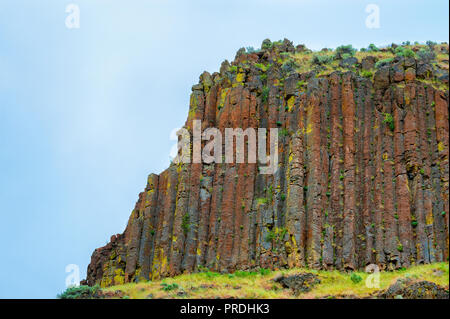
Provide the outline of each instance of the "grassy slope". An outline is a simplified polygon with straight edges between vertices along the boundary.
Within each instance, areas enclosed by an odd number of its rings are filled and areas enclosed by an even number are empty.
[[[299,268],[293,269],[262,273],[237,272],[233,274],[221,274],[210,272],[205,272],[181,275],[173,278],[166,278],[162,280],[115,286],[103,289],[105,291],[113,291],[120,290],[131,298],[145,298],[150,294],[155,298],[227,298],[231,297],[238,298],[314,298],[332,295],[351,295],[364,296],[379,289],[365,287],[365,281],[368,274],[361,272],[355,272],[364,279],[359,283],[353,283],[350,278],[351,274],[337,271],[319,271]],[[442,286],[449,286],[449,263],[436,263],[436,264],[415,266],[408,269],[380,273],[380,289],[385,289],[399,278],[409,276],[422,280],[427,280]],[[305,271],[318,274],[322,283],[314,287],[312,291],[295,297],[291,290],[282,288],[280,284],[275,283],[271,279],[280,274],[292,274]],[[163,285],[170,285],[174,283],[179,287],[171,290],[165,290]],[[186,291],[184,295],[176,295],[181,291]]]

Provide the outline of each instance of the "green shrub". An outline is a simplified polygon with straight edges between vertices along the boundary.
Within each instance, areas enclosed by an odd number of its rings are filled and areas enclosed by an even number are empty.
[[[167,291],[175,290],[179,288],[179,285],[176,283],[169,284],[165,283],[161,283],[162,289],[162,290]]]
[[[190,227],[190,217],[188,213],[185,213],[182,218],[182,222],[181,226],[183,231],[186,236],[189,231]]]
[[[367,51],[372,52],[377,52],[379,51],[378,47],[376,47],[372,42],[368,47]]]
[[[328,55],[316,54],[314,54],[312,60],[312,64],[319,65],[324,65],[329,63],[332,62],[332,57]]]
[[[356,284],[362,281],[362,277],[356,274],[357,273],[352,273],[351,277],[350,278],[352,282]]]
[[[265,241],[269,243],[273,241],[275,237],[275,232],[271,230],[270,229],[266,235],[265,240]]]
[[[415,55],[414,51],[413,51],[409,48],[407,48],[400,46],[395,49],[395,53],[397,56],[406,57],[414,57]]]
[[[376,61],[375,68],[377,69],[386,65],[389,65],[393,60],[393,58],[389,58],[381,60],[377,62]]]
[[[234,272],[234,276],[237,277],[242,278],[249,277],[255,274],[256,274],[256,273],[244,271],[237,270]]]
[[[373,74],[370,70],[362,70],[361,73],[362,76],[366,78],[372,78]]]
[[[429,40],[427,42],[426,40],[426,45],[430,47],[431,48],[433,48],[437,43],[433,41]]]
[[[256,63],[254,65],[263,72],[265,72],[273,65],[270,63],[268,64]]]
[[[307,82],[303,80],[301,80],[297,82],[297,88],[300,90],[305,90],[307,86]]]
[[[280,132],[281,135],[284,136],[289,136],[289,130],[286,128],[282,128]]]
[[[260,268],[259,272],[261,276],[265,276],[270,274],[271,272],[271,270],[270,269]]]
[[[395,127],[393,116],[389,113],[383,113],[384,117],[383,123],[386,124],[387,124],[391,131],[394,131]]]
[[[66,289],[63,293],[57,295],[58,300],[59,299],[91,299],[95,298],[95,296],[100,289],[101,288],[97,285],[96,285],[92,287],[85,285],[80,285],[82,286],[74,287],[70,287]]]
[[[335,54],[336,59],[345,59],[345,58],[354,56],[357,50],[350,45],[343,45],[336,48],[336,56]]]
[[[272,48],[273,45],[270,39],[266,39],[262,42],[261,49],[263,49],[264,50]]]
[[[397,247],[397,249],[399,252],[403,252],[403,245],[401,244],[400,243]]]
[[[261,100],[264,104],[268,99],[269,93],[269,88],[265,86],[264,86],[262,90],[261,96]]]
[[[257,203],[260,205],[264,205],[268,203],[270,201],[266,198],[257,198]]]

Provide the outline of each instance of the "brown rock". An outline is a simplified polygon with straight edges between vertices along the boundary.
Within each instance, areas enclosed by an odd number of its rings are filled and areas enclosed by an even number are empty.
[[[405,79],[407,82],[411,82],[411,81],[415,80],[416,76],[416,70],[412,68],[408,68],[407,70],[406,68],[405,75]]]

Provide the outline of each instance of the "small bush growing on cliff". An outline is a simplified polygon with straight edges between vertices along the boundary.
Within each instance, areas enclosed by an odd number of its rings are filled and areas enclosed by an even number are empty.
[[[269,269],[264,268],[260,268],[259,272],[261,276],[265,276],[270,274],[271,272],[271,270]]]
[[[398,56],[410,58],[408,57],[414,57],[415,55],[414,50],[413,52],[410,48],[406,48],[400,46],[395,49],[395,54]]]
[[[161,283],[162,289],[162,290],[167,291],[175,290],[179,288],[179,285],[176,283],[169,284],[165,283]]]
[[[435,45],[437,45],[437,43],[433,41],[429,40],[427,42],[426,40],[426,45],[430,47],[430,48],[434,48]]]
[[[272,48],[273,45],[270,39],[266,39],[262,42],[261,49],[263,49],[263,50]]]
[[[271,230],[269,231],[268,231],[267,235],[266,233],[265,241],[269,243],[273,241],[275,238],[275,232]]]
[[[266,87],[263,87],[261,95],[261,99],[263,103],[267,101],[268,100],[269,92],[269,88],[265,86]]]
[[[371,43],[368,47],[367,51],[372,52],[377,52],[379,51],[378,47],[377,47],[373,44]]]
[[[231,66],[229,70],[234,73],[236,73],[238,71],[238,67],[234,65],[232,66]]]
[[[266,72],[272,65],[271,63],[268,64],[256,63],[253,65],[262,71],[262,72]]]
[[[356,284],[362,281],[362,277],[354,273],[353,272],[350,278],[352,282]]]
[[[371,78],[373,74],[370,70],[362,70],[361,73],[362,76],[367,78]]]
[[[80,285],[82,286],[74,287],[70,287],[66,289],[63,293],[57,295],[58,300],[59,299],[91,299],[96,298],[96,295],[99,290],[100,289],[98,285],[96,285],[92,287],[84,285]]]
[[[394,131],[395,127],[393,116],[389,113],[383,113],[384,117],[383,123],[386,124],[387,124],[391,131]]]
[[[344,45],[337,47],[336,50],[335,58],[338,59],[345,59],[345,58],[354,56],[357,50],[350,45]]]
[[[181,226],[185,235],[187,234],[190,228],[190,223],[189,225],[190,219],[190,217],[188,213],[187,212],[184,216],[183,214],[182,222]]]
[[[314,54],[312,59],[312,63],[316,65],[324,65],[329,63],[332,61],[332,57],[327,55],[318,54]]]

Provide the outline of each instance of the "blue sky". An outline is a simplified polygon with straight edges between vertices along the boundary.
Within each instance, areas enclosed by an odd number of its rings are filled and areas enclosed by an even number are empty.
[[[168,138],[172,129],[183,125],[187,115],[190,89],[204,70],[217,71],[224,59],[232,60],[239,47],[253,46],[257,48],[265,37],[274,40],[288,38],[296,44],[303,43],[313,49],[349,44],[359,48],[372,43],[379,45],[407,41],[448,41],[448,1],[389,1],[213,0],[155,0],[137,1],[87,0],[58,1],[54,0],[1,0],[0,6],[0,242],[2,246],[0,262],[0,298],[53,298],[65,288],[65,267],[69,264],[79,264],[83,279],[93,250],[107,242],[112,234],[122,232],[139,193],[145,187],[146,177],[151,172],[159,173],[167,167],[170,149],[174,142]],[[71,2],[80,7],[80,29],[69,29],[65,27],[66,7]],[[365,8],[371,2],[380,7],[380,29],[368,29],[365,25],[367,14]]]

